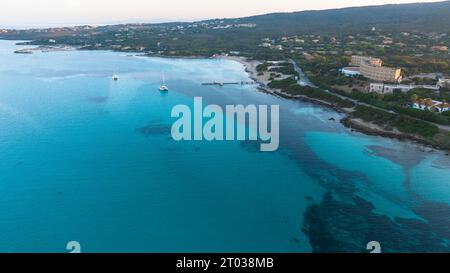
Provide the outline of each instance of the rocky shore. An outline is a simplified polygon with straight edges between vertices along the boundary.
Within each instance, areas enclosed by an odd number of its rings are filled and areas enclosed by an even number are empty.
[[[277,96],[288,99],[297,99],[330,108],[340,113],[346,114],[345,118],[341,120],[342,124],[349,129],[369,135],[378,136],[396,139],[402,141],[411,141],[420,145],[420,149],[424,151],[429,151],[434,149],[441,150],[447,150],[445,147],[417,135],[403,133],[397,130],[386,130],[383,128],[370,122],[366,122],[360,119],[351,118],[349,114],[354,111],[352,109],[342,108],[332,103],[325,101],[301,95],[291,95],[276,89],[269,88],[268,83],[263,77],[259,76],[256,68],[261,62],[253,60],[247,60],[246,58],[234,56],[222,56],[219,58],[239,62],[245,67],[245,71],[249,74],[250,78],[259,84],[258,89],[262,92],[268,93]]]
[[[444,150],[443,148],[423,138],[416,135],[402,133],[397,130],[388,131],[372,123],[364,121],[360,119],[351,118],[347,116],[347,117],[341,120],[341,124],[350,129],[363,133],[367,135],[371,135],[384,137],[396,139],[402,141],[411,141],[416,143],[420,145],[421,150],[426,151],[430,151],[434,149]]]

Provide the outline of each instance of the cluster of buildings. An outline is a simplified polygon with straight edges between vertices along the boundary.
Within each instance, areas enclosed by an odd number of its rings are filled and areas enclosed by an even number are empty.
[[[272,49],[281,51],[283,50],[283,46],[278,44],[279,45],[275,44],[274,45],[275,41],[268,38],[264,38],[266,39],[263,39],[263,44],[262,42],[259,46]]]
[[[419,88],[432,90],[437,92],[440,88],[439,85],[411,85],[393,84],[375,83],[371,83],[369,88],[369,92],[372,93],[372,92],[380,94],[392,94],[394,91],[407,92],[413,89]],[[444,102],[446,101],[441,101],[433,100],[429,98],[421,99],[417,99],[413,100],[411,107],[415,109],[432,111],[430,112],[442,113],[450,110],[450,103]],[[445,79],[441,82],[447,81],[450,82],[450,80]]]
[[[439,79],[436,85],[414,85],[400,84],[401,80],[402,80],[401,69],[397,68],[384,67],[381,59],[356,55],[351,58],[350,66],[342,69],[341,72],[347,76],[357,76],[361,75],[376,82],[369,84],[368,93],[391,94],[397,91],[405,93],[417,88],[426,89],[434,91],[438,91],[444,87],[450,87],[450,79]],[[450,110],[450,103],[443,101],[439,101],[428,98],[424,99],[415,99],[412,104],[411,107],[415,109],[432,111],[430,112],[442,113]]]
[[[379,82],[388,82],[397,83],[401,82],[402,78],[402,70],[399,68],[384,67],[381,59],[363,56],[355,55],[351,57],[350,67],[346,67],[341,70],[345,75],[350,76],[354,76],[361,75],[369,79]]]
[[[234,23],[229,23],[229,21],[219,20],[211,20],[207,21],[190,23],[184,23],[175,27],[179,30],[181,29],[198,28],[200,27],[208,29],[220,29],[239,28],[254,28],[258,25],[254,23],[240,23],[232,24]]]
[[[302,54],[306,50],[319,54],[326,54],[339,55],[339,50],[333,50],[335,47],[328,47],[331,45],[336,45],[340,44],[336,37],[325,37],[317,35],[295,35],[293,36],[284,36],[278,39],[264,38],[259,46],[276,50],[285,50],[290,49],[290,53],[295,53]]]
[[[450,110],[450,104],[446,102],[438,101],[429,98],[425,99],[418,99],[414,101],[413,102],[412,107],[416,109],[422,110],[426,110],[434,112],[442,113]]]

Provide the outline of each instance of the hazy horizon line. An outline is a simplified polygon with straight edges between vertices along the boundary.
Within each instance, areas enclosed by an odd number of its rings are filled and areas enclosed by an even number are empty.
[[[309,9],[290,11],[277,11],[260,13],[250,14],[244,16],[228,17],[203,17],[205,18],[177,19],[162,18],[154,19],[132,19],[116,20],[105,22],[54,22],[38,24],[4,24],[0,23],[0,29],[39,29],[52,28],[65,27],[88,26],[106,26],[110,25],[133,24],[152,24],[175,23],[179,22],[184,23],[197,22],[201,21],[227,19],[235,19],[279,13],[292,13],[314,11],[319,11],[336,10],[356,8],[388,6],[400,5],[419,4],[427,4],[443,2],[449,2],[450,0],[441,0],[443,1],[429,2],[424,2],[422,1],[406,3],[395,3],[375,5],[358,5],[345,7],[335,8],[313,9]]]

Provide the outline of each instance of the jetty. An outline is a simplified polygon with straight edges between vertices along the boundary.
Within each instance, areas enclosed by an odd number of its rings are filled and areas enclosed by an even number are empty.
[[[209,86],[213,85],[217,86],[232,85],[253,85],[257,83],[253,81],[241,81],[239,82],[208,82],[202,83],[202,85]]]
[[[33,53],[32,50],[28,49],[22,49],[14,51],[14,53],[19,54],[31,54]]]

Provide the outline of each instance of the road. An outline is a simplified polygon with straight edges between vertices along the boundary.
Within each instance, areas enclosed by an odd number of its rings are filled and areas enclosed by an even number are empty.
[[[357,105],[360,105],[368,107],[385,112],[391,114],[398,114],[396,112],[382,108],[353,99],[333,92],[327,89],[320,89],[323,91],[336,96],[342,99],[345,99],[351,101]],[[299,74],[298,84],[302,86],[308,86],[314,88],[319,88],[313,83],[312,83],[306,75],[301,68],[294,60],[290,59],[290,61],[294,66],[294,68]],[[411,118],[419,121],[423,121],[436,126],[441,130],[445,131],[450,132],[450,126],[448,125],[443,125],[419,119],[412,117],[408,116]]]

